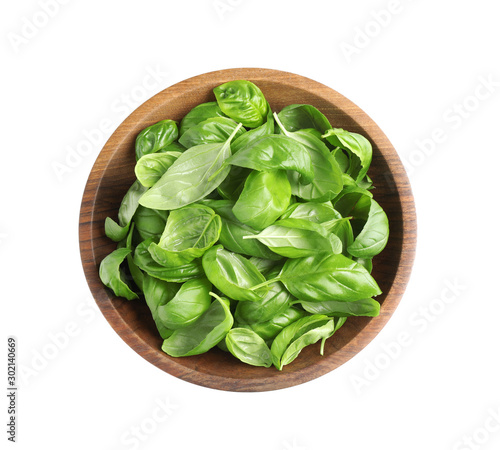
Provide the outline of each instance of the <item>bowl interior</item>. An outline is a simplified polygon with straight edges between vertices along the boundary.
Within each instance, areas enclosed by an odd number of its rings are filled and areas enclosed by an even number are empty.
[[[82,260],[86,276],[95,300],[107,319],[119,335],[140,355],[166,372],[190,382],[213,388],[237,391],[264,391],[292,386],[315,378],[334,369],[352,357],[373,339],[393,313],[403,293],[410,274],[414,253],[416,232],[414,204],[408,180],[397,154],[386,137],[372,120],[354,104],[330,88],[298,75],[266,69],[232,69],[202,75],[171,86],[142,105],[122,123],[106,144],[93,167],[83,197],[80,221],[80,241]],[[313,105],[326,115],[332,125],[362,134],[373,143],[373,160],[369,173],[375,185],[374,196],[387,213],[390,225],[390,239],[384,251],[374,259],[373,275],[384,293],[376,299],[381,302],[381,315],[375,318],[349,318],[344,326],[326,343],[324,356],[320,356],[318,344],[305,348],[296,360],[280,372],[272,368],[253,367],[240,362],[230,355],[215,348],[204,355],[181,358],[172,358],[161,351],[162,340],[157,331],[146,303],[141,300],[129,301],[115,297],[99,280],[98,267],[103,258],[116,248],[116,244],[104,235],[104,221],[107,216],[116,219],[121,199],[135,179],[134,170],[134,144],[137,134],[144,128],[162,119],[180,120],[187,112],[199,103],[215,100],[212,89],[222,83],[233,79],[246,79],[257,84],[265,95],[273,110],[279,112],[285,105],[305,103]]]

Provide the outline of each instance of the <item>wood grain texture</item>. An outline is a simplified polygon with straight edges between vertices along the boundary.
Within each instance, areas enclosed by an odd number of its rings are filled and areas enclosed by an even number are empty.
[[[205,74],[183,81],[164,90],[143,104],[122,123],[108,141],[99,155],[88,179],[81,206],[79,235],[82,263],[87,280],[96,302],[109,323],[126,343],[145,359],[171,375],[192,383],[216,389],[232,391],[267,391],[289,387],[308,381],[332,371],[353,357],[375,337],[391,317],[403,295],[411,272],[416,244],[416,217],[413,197],[408,179],[397,153],[381,130],[360,108],[332,89],[312,80],[295,74],[267,69],[230,69]],[[225,82],[239,79],[250,80],[259,86],[274,111],[279,112],[285,105],[305,103],[313,105],[325,114],[334,127],[339,127],[365,135],[373,144],[373,161],[369,173],[375,184],[374,196],[387,213],[390,225],[390,239],[384,251],[374,259],[373,275],[384,293],[376,299],[381,302],[381,314],[375,318],[350,318],[334,337],[327,340],[323,358],[319,354],[319,343],[304,349],[296,360],[280,372],[272,368],[254,367],[241,363],[230,355],[216,349],[202,355],[174,359],[161,351],[162,339],[158,334],[147,305],[141,300],[129,301],[115,297],[112,292],[103,286],[98,275],[99,263],[117,246],[104,234],[104,221],[107,216],[116,219],[121,199],[134,180],[134,144],[137,134],[144,128],[162,119],[180,120],[189,110],[200,103],[215,100],[212,89]]]

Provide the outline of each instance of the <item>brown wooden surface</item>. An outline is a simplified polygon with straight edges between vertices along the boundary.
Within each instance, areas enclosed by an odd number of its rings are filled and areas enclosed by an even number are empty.
[[[166,372],[186,381],[211,388],[234,391],[266,391],[290,387],[313,379],[329,372],[353,357],[375,337],[392,315],[404,292],[411,272],[416,244],[416,218],[413,197],[407,176],[396,152],[387,138],[374,122],[356,105],[332,89],[310,79],[290,73],[266,69],[231,69],[205,74],[183,81],[164,90],[143,104],[122,123],[108,141],[98,157],[89,177],[82,201],[80,217],[80,244],[82,263],[87,280],[96,302],[110,324],[124,341],[145,359]],[[142,129],[162,119],[180,120],[190,109],[200,103],[215,100],[211,89],[225,82],[238,79],[250,80],[259,86],[274,111],[280,111],[285,105],[305,103],[313,105],[323,112],[334,126],[360,133],[369,138],[373,146],[373,161],[369,173],[375,184],[374,196],[387,213],[390,225],[390,238],[386,249],[374,259],[373,275],[384,293],[376,299],[381,302],[381,314],[375,318],[349,318],[344,326],[331,338],[327,340],[323,358],[319,354],[319,343],[304,349],[296,360],[280,372],[274,368],[253,367],[240,362],[230,355],[216,349],[202,355],[180,358],[170,357],[161,351],[162,339],[158,334],[147,305],[142,300],[130,301],[117,298],[101,283],[98,273],[99,263],[117,246],[104,234],[104,220],[108,215],[116,220],[121,199],[134,180],[134,140]]]

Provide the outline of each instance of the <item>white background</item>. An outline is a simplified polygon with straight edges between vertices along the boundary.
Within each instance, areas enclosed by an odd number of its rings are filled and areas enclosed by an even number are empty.
[[[498,1],[429,0],[325,1],[204,0],[182,1],[150,0],[67,1],[52,6],[50,18],[39,1],[4,2],[0,16],[2,61],[0,92],[2,135],[0,241],[2,292],[2,335],[17,335],[23,376],[19,380],[18,449],[270,449],[274,450],[359,449],[498,449],[500,445],[499,291],[498,198],[500,79]],[[149,97],[178,81],[209,71],[234,67],[262,67],[289,71],[315,79],[342,93],[366,111],[387,135],[408,167],[418,212],[418,250],[412,277],[402,303],[386,327],[366,349],[336,371],[300,386],[267,393],[229,393],[196,386],[170,376],[142,359],[119,338],[94,305],[81,268],[77,230],[80,202],[86,180],[103,143],[127,115]],[[159,75],[154,87],[142,88],[145,76],[152,71]],[[7,419],[5,400],[2,404],[2,425]],[[68,156],[76,149],[87,154],[82,157]],[[8,435],[2,430],[2,449]],[[131,437],[138,426],[140,438]],[[438,144],[428,141],[438,135]]]

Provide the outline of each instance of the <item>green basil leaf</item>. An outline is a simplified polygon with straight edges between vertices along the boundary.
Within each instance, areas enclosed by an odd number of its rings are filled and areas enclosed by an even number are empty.
[[[361,232],[347,249],[349,253],[353,256],[361,258],[371,258],[381,252],[385,247],[388,241],[389,233],[389,226],[388,219],[385,213],[378,203],[372,199],[368,215],[368,219]]]
[[[371,258],[354,258],[355,261],[365,267],[368,272],[371,273],[373,268],[373,263]]]
[[[225,340],[228,349],[230,353],[243,362],[250,365],[268,367],[272,366],[271,352],[264,340],[257,334],[251,330],[243,328],[232,328],[227,334]]]
[[[341,219],[335,219],[323,225],[327,228],[340,239],[342,246],[342,251],[343,255],[350,258],[351,256],[347,250],[349,246],[353,243],[354,237],[352,227],[349,218],[345,218]]]
[[[293,361],[304,347],[314,343],[322,338],[331,336],[335,330],[334,320],[324,315],[313,315],[302,318],[287,326],[277,335],[272,344],[271,351],[273,363],[277,369],[282,370],[283,366]]]
[[[304,129],[314,128],[323,134],[328,130],[332,128],[327,118],[316,108],[310,105],[300,104],[295,104],[284,107],[278,115],[279,119],[286,129],[288,131],[292,132]]]
[[[267,101],[259,88],[254,84],[245,80],[238,80],[225,83],[217,87],[213,90],[218,104],[223,113],[229,117],[249,128],[255,128],[263,124],[268,110]]]
[[[134,254],[134,263],[142,270],[152,276],[167,281],[178,283],[182,283],[191,279],[200,278],[203,274],[203,270],[200,260],[193,260],[192,262],[178,266],[168,267],[163,266],[154,261],[148,249],[154,239],[150,238],[138,245]]]
[[[128,255],[131,253],[131,249],[125,248],[121,248],[114,251],[103,259],[100,265],[99,274],[100,278],[104,285],[105,285],[113,291],[116,296],[125,298],[128,300],[137,299],[138,297],[121,278],[120,266]]]
[[[282,370],[283,366],[289,364],[297,358],[302,349],[317,342],[321,339],[323,343],[319,354],[323,355],[323,346],[326,339],[332,336],[335,331],[334,319],[332,319],[322,326],[309,331],[305,333],[290,344],[281,357],[279,370]]]
[[[357,185],[362,188],[365,189],[372,189],[373,187],[373,182],[370,177],[366,174],[363,178],[357,181]]]
[[[232,143],[231,148],[233,154],[237,153],[240,150],[249,146],[254,142],[262,137],[274,134],[274,126],[275,128],[273,113],[269,104],[268,105],[268,110],[266,122],[258,128],[252,129],[241,135]]]
[[[352,177],[358,181],[364,178],[372,161],[372,147],[370,142],[363,136],[359,134],[350,132],[340,128],[335,128],[327,131],[323,136],[327,141],[334,145],[350,152],[351,156],[351,161],[348,172]]]
[[[188,263],[201,256],[218,241],[221,230],[221,217],[215,214],[214,210],[206,206],[198,204],[194,204],[172,211],[169,216],[163,233],[158,244],[152,242],[149,248],[151,255],[156,262],[164,266],[176,266]]]
[[[158,316],[163,325],[173,330],[182,328],[194,323],[207,311],[211,304],[211,296],[209,295],[212,285],[206,278],[185,281],[172,299],[158,308]]]
[[[314,172],[314,178],[310,184],[302,184],[296,172],[289,172],[289,176],[291,183],[293,194],[305,200],[313,200],[317,202],[324,202],[333,199],[342,189],[342,173],[335,159],[330,153],[327,148],[320,140],[301,131],[291,133],[291,137],[303,144],[310,154]]]
[[[222,143],[205,144],[188,149],[177,159],[157,183],[144,194],[139,201],[142,206],[163,210],[174,210],[195,202],[203,198],[214,190],[225,178],[229,172],[229,167],[223,167],[224,161],[231,155],[230,142],[239,128],[236,128],[226,142]]]
[[[312,301],[326,301],[330,300],[353,301],[378,295],[382,292],[376,282],[363,266],[342,255],[336,254],[327,255],[319,254],[311,257],[296,259],[289,259],[285,264],[279,278],[293,296],[301,300]]]
[[[171,283],[146,275],[144,277],[144,296],[161,337],[165,339],[169,337],[173,332],[162,321],[159,314],[159,309],[170,302],[175,296],[179,288],[179,285]]]
[[[280,128],[280,132],[283,132],[283,134],[287,135],[294,133],[303,133],[307,135],[309,135],[317,139],[322,140],[322,133],[314,128],[303,128],[305,129],[298,130],[294,132],[289,132],[287,129],[285,134]],[[326,145],[329,150],[330,152],[330,150],[327,144],[327,141],[322,141],[323,144]]]
[[[178,138],[178,132],[177,123],[172,120],[163,120],[146,128],[140,132],[136,139],[135,146],[136,160],[139,160],[143,156],[147,154],[155,153],[164,147],[168,146]]]
[[[228,306],[223,299],[217,298],[212,303],[207,311],[195,322],[187,326],[177,330],[167,339],[163,343],[162,350],[170,356],[177,357],[202,354],[214,347],[224,338],[231,328],[234,321]]]
[[[273,339],[287,326],[305,316],[306,312],[293,307],[290,307],[281,314],[276,316],[270,320],[266,322],[246,324],[242,322],[239,326],[251,329],[266,341]]]
[[[237,122],[229,118],[223,117],[217,117],[215,118],[211,118],[201,122],[195,126],[192,127],[183,134],[179,140],[179,143],[188,148],[199,145],[211,143],[220,143],[225,142],[238,126]],[[234,136],[235,139],[245,133],[245,129],[241,126]]]
[[[303,219],[311,222],[323,224],[337,219],[341,219],[342,217],[332,206],[331,202],[320,203],[312,202],[308,202],[304,203],[295,203],[289,206],[285,212],[281,217],[281,219],[293,218],[294,219]]]
[[[225,250],[222,245],[217,245],[208,250],[204,255],[202,259],[203,268],[207,277],[212,284],[224,294],[230,298],[236,300],[240,300],[257,301],[267,294],[269,287],[265,286],[255,289],[256,286],[266,281],[264,277],[249,260],[238,254]]]
[[[231,156],[224,162],[224,166],[232,165],[249,168],[260,171],[291,170],[299,172],[303,178],[302,183],[311,182],[314,178],[314,171],[310,155],[306,148],[301,144],[293,139],[282,135],[268,135],[254,141],[247,147],[243,148]]]
[[[250,169],[237,166],[232,166],[228,176],[226,178],[219,186],[217,190],[223,199],[237,200],[241,193],[245,182],[250,172]],[[231,146],[231,150],[233,154],[237,153],[240,149],[247,147],[260,138],[274,133],[274,120],[272,110],[268,104],[268,110],[267,121],[258,128],[245,132],[232,142]]]
[[[106,217],[105,222],[105,235],[115,242],[119,242],[123,240],[128,235],[130,223],[123,227],[121,226],[112,219],[110,217]]]
[[[252,170],[236,166],[231,166],[230,171],[228,175],[225,179],[217,188],[217,192],[223,199],[235,201],[239,198],[243,189],[246,180],[251,172]]]
[[[138,180],[144,187],[152,187],[163,175],[173,163],[181,154],[181,152],[162,152],[160,153],[146,154],[137,161],[135,168],[135,173]]]
[[[141,197],[147,190],[139,181],[135,181],[129,189],[122,200],[118,214],[118,223],[109,217],[106,218],[105,223],[105,234],[111,239],[116,242],[123,240],[127,236],[132,219],[139,205],[139,200]]]
[[[339,147],[335,147],[331,152],[332,155],[335,159],[341,171],[345,173],[349,170],[350,160],[349,156],[346,151],[342,149]]]
[[[137,231],[142,241],[153,237],[155,241],[158,241],[165,228],[168,215],[168,211],[151,209],[139,205],[133,219]]]
[[[273,272],[275,268],[279,268],[278,273],[280,272],[283,264],[280,257],[280,260],[272,259],[266,259],[258,257],[252,257],[249,259],[255,266],[267,279],[269,274]],[[273,254],[276,259],[279,256],[274,254],[274,252],[269,252]]]
[[[291,295],[285,288],[281,282],[278,282],[271,284],[269,291],[261,300],[255,302],[247,301],[238,302],[235,312],[235,319],[241,323],[259,323],[266,322],[283,313],[289,308],[293,299]]]
[[[276,253],[287,258],[300,258],[314,255],[321,252],[330,253],[342,253],[342,244],[339,238],[335,235],[328,233],[326,229],[319,224],[302,219],[281,219],[265,229],[259,234],[252,236],[246,236],[245,239],[257,239]]]
[[[196,106],[187,113],[182,120],[180,124],[180,128],[179,135],[182,136],[187,131],[191,128],[208,119],[218,117],[227,117],[221,110],[217,103],[218,102],[206,102],[208,103],[203,103]]]
[[[300,143],[306,148],[310,155],[314,172],[314,178],[311,183],[303,184],[296,172],[288,172],[293,194],[305,200],[313,200],[317,202],[323,202],[331,200],[341,191],[343,186],[342,173],[335,159],[322,141],[312,133],[308,131],[302,131],[290,132],[285,129],[278,116],[275,115],[278,125],[284,134]]]
[[[183,152],[187,149],[186,148],[176,141],[168,145],[159,149],[157,153],[177,152]]]
[[[339,317],[362,316],[375,317],[379,315],[380,311],[380,304],[374,299],[369,298],[367,299],[362,299],[354,301],[337,301],[333,300],[320,302],[313,302],[301,301],[300,303],[306,311],[312,314],[323,314],[329,316]]]
[[[265,172],[253,171],[248,177],[246,181],[242,192],[238,200],[233,207],[233,213],[241,222],[255,229],[262,230],[277,220],[283,213],[289,205],[291,197],[291,192],[290,185],[285,171],[277,171]]]
[[[342,191],[332,202],[335,209],[344,217],[350,217],[367,218],[371,203],[370,199],[374,196],[370,192],[357,186],[352,186],[350,185],[345,187]]]
[[[228,250],[245,255],[258,257],[260,258],[277,260],[282,258],[256,240],[246,240],[242,238],[246,236],[258,234],[258,231],[244,224],[237,219],[232,210],[235,202],[228,200],[208,200],[203,203],[212,208],[221,218],[222,225],[219,240],[222,245]]]

